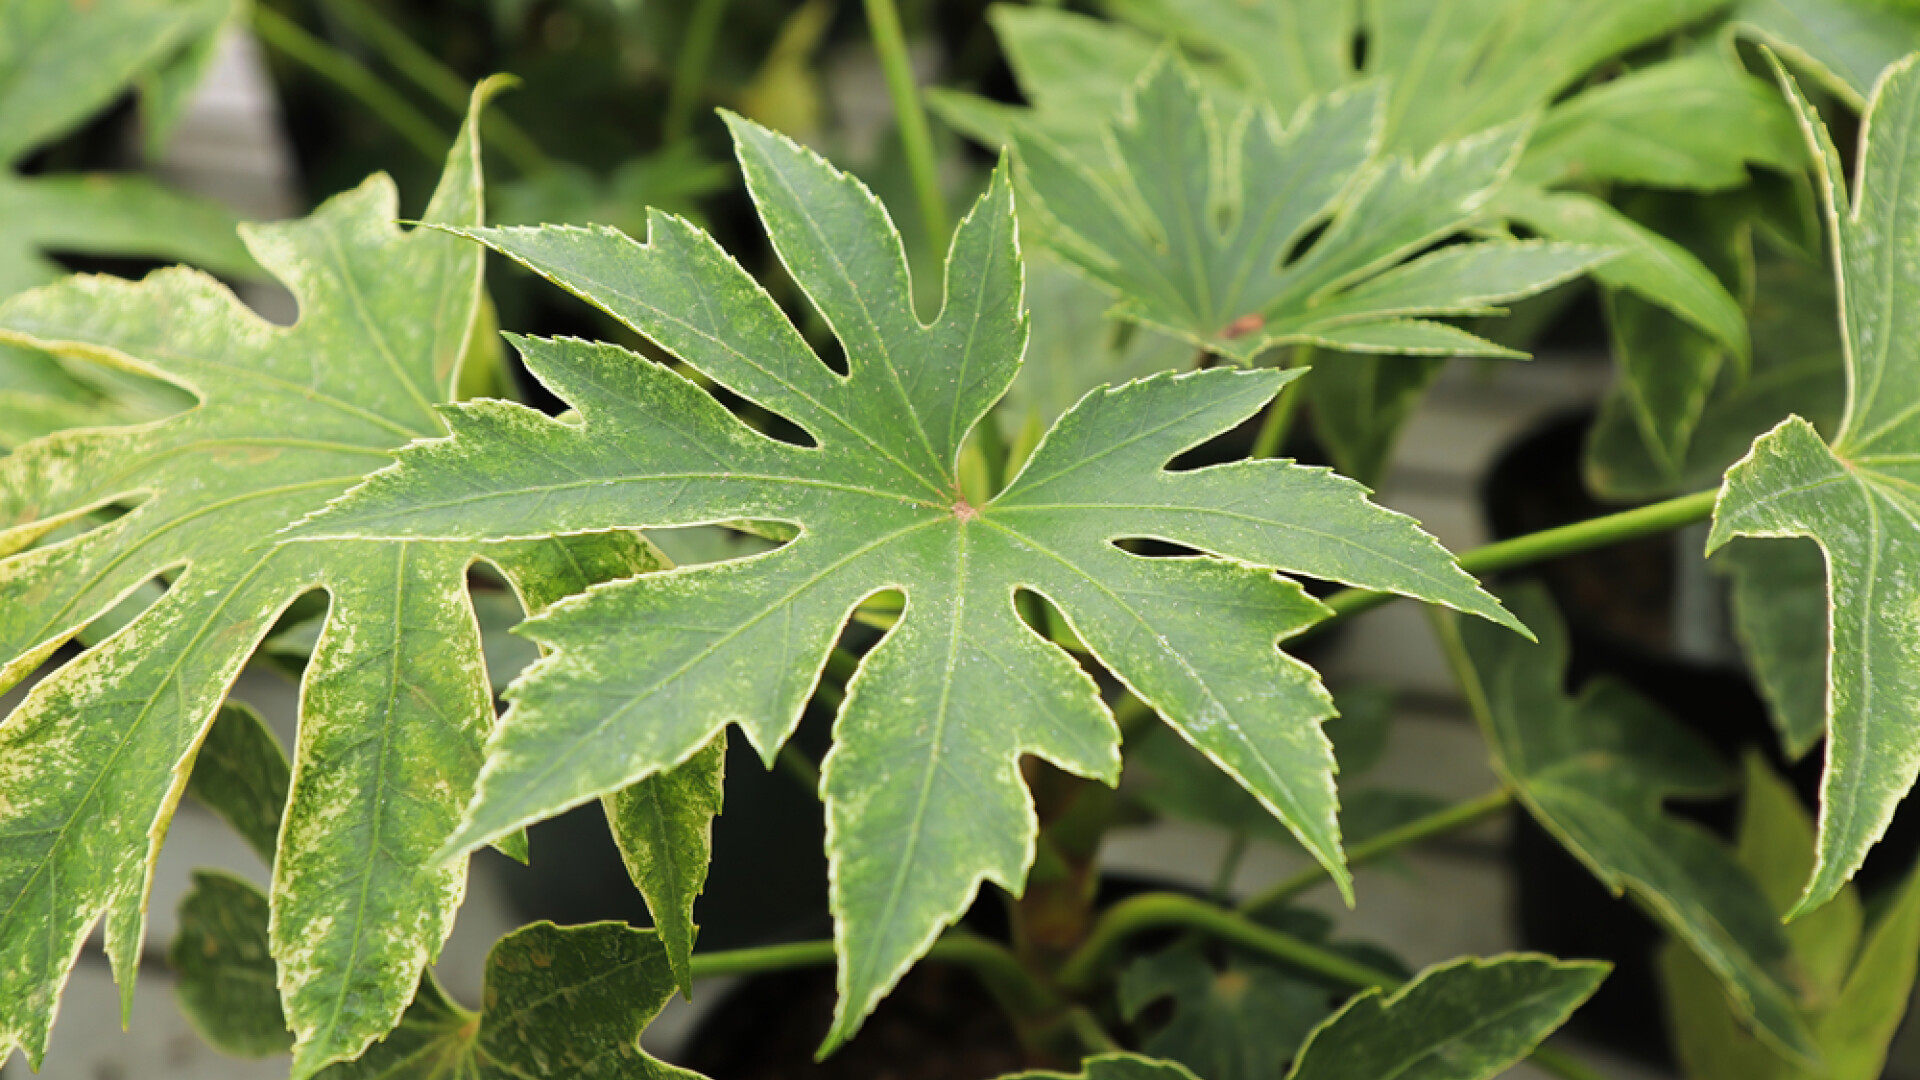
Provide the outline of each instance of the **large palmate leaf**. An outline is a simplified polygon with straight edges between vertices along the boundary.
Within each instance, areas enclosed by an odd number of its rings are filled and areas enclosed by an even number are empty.
[[[165,270],[138,284],[88,277],[21,295],[0,307],[0,336],[178,383],[199,398],[197,407],[155,425],[52,435],[0,461],[0,552],[0,686],[18,681],[91,620],[158,576],[167,591],[126,627],[42,680],[0,727],[0,1048],[21,1045],[38,1061],[60,986],[92,924],[105,916],[107,949],[130,996],[153,860],[197,746],[240,667],[286,606],[307,591],[326,589],[334,606],[306,674],[291,803],[275,866],[273,943],[301,1076],[358,1051],[395,1022],[448,928],[463,888],[464,868],[429,858],[454,827],[480,763],[493,712],[464,581],[467,564],[484,555],[532,587],[562,573],[566,592],[630,568],[645,552],[632,536],[606,537],[597,551],[558,552],[552,543],[485,550],[422,544],[345,544],[276,549],[274,534],[383,464],[389,447],[444,430],[430,404],[448,398],[474,322],[482,265],[471,245],[435,232],[400,232],[392,184],[379,176],[301,221],[249,230],[250,249],[292,289],[302,308],[295,326],[271,326],[203,274]],[[477,150],[470,120],[427,215],[431,221],[475,225],[482,205]],[[107,505],[127,512],[85,532],[58,528]]]
[[[1904,1017],[1920,958],[1920,872],[1901,885],[1863,940],[1862,905],[1851,886],[1844,887],[1830,904],[1788,926],[1787,934],[1803,977],[1802,1012],[1822,1054],[1824,1069],[1814,1072],[1784,1059],[1744,1030],[1707,971],[1678,942],[1670,942],[1660,951],[1659,962],[1677,1053],[1690,1080],[1783,1080],[1824,1076],[1839,1080],[1871,1080],[1882,1075],[1890,1042]],[[1814,827],[1793,790],[1756,756],[1750,757],[1737,854],[1776,910],[1785,911],[1796,901],[1814,861]]]
[[[1561,687],[1569,651],[1564,627],[1542,588],[1530,586],[1507,597],[1539,635],[1538,645],[1481,633],[1477,626],[1448,622],[1441,627],[1446,642],[1463,660],[1467,696],[1494,752],[1494,765],[1529,812],[1613,893],[1630,892],[1713,971],[1742,1017],[1771,1045],[1812,1065],[1818,1053],[1797,1012],[1789,946],[1765,898],[1723,845],[1703,829],[1662,812],[1666,797],[1710,793],[1725,785],[1724,769],[1698,739],[1620,683],[1597,681],[1572,698]]]
[[[1827,129],[1783,68],[1780,75],[1814,144],[1834,247],[1848,392],[1843,418],[1830,444],[1804,418],[1792,417],[1753,443],[1750,453],[1729,471],[1715,511],[1710,551],[1737,536],[1811,536],[1825,553],[1829,580],[1829,655],[1826,696],[1827,768],[1823,779],[1817,861],[1796,915],[1829,900],[1858,868],[1920,772],[1920,744],[1914,737],[1913,710],[1920,697],[1920,575],[1911,564],[1920,547],[1920,330],[1912,320],[1920,294],[1920,231],[1913,223],[1920,198],[1920,69],[1910,60],[1888,69],[1862,125],[1857,197],[1850,195]]]
[[[1536,243],[1492,242],[1452,246],[1405,263],[1406,258],[1473,224],[1509,171],[1524,140],[1525,125],[1513,124],[1437,149],[1420,162],[1374,160],[1384,101],[1377,86],[1341,93],[1306,106],[1285,129],[1271,108],[1232,118],[1217,118],[1182,63],[1153,64],[1125,100],[1124,117],[1110,132],[1111,157],[1081,163],[1037,133],[1016,135],[1027,180],[1061,230],[1054,240],[1060,254],[1119,294],[1118,315],[1180,335],[1204,348],[1248,362],[1279,344],[1309,343],[1362,352],[1515,355],[1508,350],[1422,316],[1489,314],[1493,304],[1538,292],[1586,270],[1605,257],[1605,249]],[[1302,252],[1302,239],[1322,224],[1326,231]]]
[[[1557,1028],[1597,989],[1611,965],[1589,961],[1560,961],[1541,955],[1515,954],[1484,959],[1465,958],[1427,969],[1411,982],[1390,993],[1376,988],[1361,992],[1310,1036],[1288,1075],[1288,1080],[1372,1080],[1379,1077],[1416,1076],[1433,1080],[1487,1080],[1521,1059]]]
[[[963,439],[1016,375],[1026,332],[1012,198],[1004,167],[952,241],[942,316],[929,326],[916,320],[900,241],[882,207],[859,183],[778,135],[733,118],[740,164],[776,251],[845,347],[845,377],[819,360],[771,300],[709,238],[682,220],[656,213],[644,246],[610,229],[494,229],[473,234],[601,307],[720,385],[794,421],[811,445],[780,442],[750,429],[690,381],[614,346],[529,339],[518,342],[531,371],[580,412],[577,424],[489,401],[445,411],[454,438],[421,443],[295,537],[522,538],[614,527],[672,527],[742,519],[788,522],[799,534],[770,554],[631,580],[562,604],[524,629],[554,652],[514,686],[475,800],[450,850],[463,850],[682,762],[731,723],[769,760],[797,722],[837,633],[857,604],[884,590],[905,593],[905,613],[850,683],[823,779],[842,1000],[828,1046],[841,1042],[987,879],[1018,892],[1033,854],[1035,818],[1016,766],[1026,753],[1111,784],[1119,769],[1116,730],[1089,677],[1020,620],[1015,594],[1032,590],[1056,604],[1091,651],[1279,817],[1344,886],[1328,745],[1317,724],[1330,710],[1313,673],[1274,648],[1325,611],[1276,568],[1423,597],[1516,626],[1411,520],[1367,504],[1359,486],[1323,471],[1267,460],[1175,473],[1163,468],[1175,455],[1238,424],[1264,405],[1293,373],[1219,370],[1095,391],[1059,420],[1003,492],[979,505],[961,495],[957,464]],[[1115,539],[1159,536],[1223,558],[1145,559],[1121,550]]]

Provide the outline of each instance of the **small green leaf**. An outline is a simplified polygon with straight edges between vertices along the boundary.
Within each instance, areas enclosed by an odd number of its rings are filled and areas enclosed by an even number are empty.
[[[1025,330],[1011,192],[1004,167],[954,236],[942,316],[929,326],[916,319],[900,239],[877,201],[854,180],[784,138],[733,118],[738,156],[776,251],[846,348],[848,376],[821,363],[768,296],[706,236],[681,220],[656,214],[644,246],[608,229],[494,229],[473,234],[595,303],[717,383],[794,421],[813,445],[778,442],[751,429],[691,382],[616,346],[521,339],[529,369],[580,412],[577,424],[494,401],[445,410],[453,438],[424,442],[293,536],[506,539],[610,528],[661,528],[747,519],[789,522],[798,535],[770,554],[617,582],[557,606],[524,629],[554,652],[517,683],[466,822],[450,848],[466,849],[679,764],[732,723],[769,762],[794,727],[848,613],[876,592],[904,591],[905,613],[852,679],[823,771],[842,998],[828,1047],[841,1042],[987,879],[1018,893],[1034,853],[1035,818],[1015,764],[1024,753],[1111,784],[1119,771],[1117,731],[1084,669],[1021,622],[1015,596],[1031,589],[1059,606],[1090,651],[1276,814],[1343,885],[1328,743],[1318,729],[1328,703],[1312,672],[1275,648],[1325,611],[1278,569],[1420,596],[1516,626],[1412,521],[1373,506],[1351,481],[1281,461],[1253,461],[1179,473],[1164,468],[1176,455],[1248,419],[1294,374],[1221,369],[1092,392],[1057,422],[1009,485],[984,506],[962,498],[956,468],[961,442],[1018,371]],[[1210,554],[1181,560],[1136,558],[1113,540],[1157,536]]]
[[[1920,696],[1920,579],[1910,566],[1920,534],[1920,329],[1910,325],[1920,294],[1920,259],[1913,258],[1915,234],[1907,225],[1920,203],[1920,67],[1910,60],[1889,68],[1863,121],[1856,201],[1850,196],[1827,130],[1785,70],[1776,66],[1815,149],[1816,166],[1834,240],[1848,396],[1843,418],[1831,445],[1804,418],[1792,417],[1754,442],[1748,455],[1729,470],[1717,504],[1709,552],[1737,536],[1812,538],[1823,548],[1828,568],[1830,650],[1826,701],[1827,767],[1823,780],[1818,859],[1794,915],[1810,911],[1835,896],[1885,830],[1920,769],[1913,736],[1912,706]]]
[[[657,1061],[639,1048],[639,1035],[672,997],[676,984],[665,950],[654,933],[611,922],[561,928],[545,922],[519,928],[496,942],[487,959],[482,1008],[477,1015],[457,1005],[429,975],[397,1028],[355,1061],[336,1065],[320,1074],[322,1080],[526,1080],[538,1077],[620,1080],[701,1080],[698,1074]]]
[[[1285,128],[1271,109],[1218,120],[1186,65],[1174,60],[1149,66],[1110,133],[1110,152],[1090,162],[1076,161],[1039,133],[1016,136],[1025,177],[1061,230],[1054,242],[1059,254],[1120,295],[1117,315],[1185,337],[1196,345],[1245,362],[1280,344],[1313,343],[1355,351],[1513,355],[1510,351],[1418,317],[1492,313],[1499,302],[1530,295],[1584,272],[1606,257],[1604,248],[1489,241],[1450,247],[1403,263],[1406,258],[1474,224],[1516,158],[1526,127],[1518,122],[1437,150],[1420,162],[1373,161],[1383,101],[1377,88],[1359,88],[1310,104]],[[1295,250],[1323,223],[1326,230],[1303,251]]]
[[[1533,645],[1464,624],[1444,627],[1445,638],[1471,662],[1467,695],[1495,753],[1495,766],[1536,820],[1616,894],[1629,891],[1713,970],[1742,1013],[1771,1044],[1811,1064],[1819,1054],[1796,1010],[1788,943],[1768,902],[1728,850],[1702,828],[1662,812],[1667,797],[1711,793],[1726,783],[1724,770],[1698,738],[1621,684],[1598,680],[1570,699],[1561,688],[1568,657],[1566,630],[1543,590],[1534,585],[1508,595],[1508,601],[1535,628],[1541,643]]]
[[[268,866],[273,865],[278,836],[290,786],[290,771],[286,754],[257,712],[238,701],[225,701],[194,758],[186,792],[231,825]]]
[[[1416,1076],[1432,1080],[1486,1080],[1526,1056],[1594,992],[1610,970],[1610,964],[1586,961],[1561,961],[1540,955],[1513,954],[1486,959],[1466,958],[1428,969],[1408,984],[1390,993],[1377,989],[1363,991],[1312,1033],[1288,1075],[1288,1080],[1374,1080],[1379,1077]]]
[[[724,731],[679,766],[655,774],[603,799],[609,826],[631,878],[646,900],[681,990],[691,999],[692,985],[690,958],[697,929],[693,922],[693,905],[704,885],[711,855],[711,822],[721,811],[726,740]]]
[[[177,978],[177,998],[184,1014],[201,1038],[223,1053],[251,1060],[288,1052],[294,1042],[281,1008],[276,979],[276,969],[269,945],[269,909],[267,896],[251,883],[220,872],[200,870],[193,874],[193,887],[180,904],[178,929],[167,956]]]
[[[1083,1072],[1071,1075],[1046,1071],[1033,1071],[1007,1075],[1000,1080],[1202,1080],[1180,1063],[1159,1060],[1131,1053],[1110,1053],[1087,1058],[1082,1063]]]

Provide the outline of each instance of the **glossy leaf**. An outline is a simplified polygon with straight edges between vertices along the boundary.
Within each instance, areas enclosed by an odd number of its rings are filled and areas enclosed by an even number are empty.
[[[600,306],[719,384],[794,421],[811,446],[761,436],[684,378],[611,345],[522,339],[529,369],[580,412],[577,424],[491,401],[446,411],[453,438],[421,443],[295,537],[524,538],[610,527],[674,527],[743,519],[789,522],[798,536],[770,554],[608,585],[526,624],[554,653],[514,686],[475,801],[449,850],[465,849],[683,762],[731,722],[768,761],[795,726],[833,641],[854,607],[880,591],[904,591],[906,613],[852,679],[823,772],[842,1001],[827,1046],[841,1042],[987,879],[1017,893],[1033,856],[1035,819],[1015,764],[1024,753],[1111,783],[1119,772],[1116,731],[1088,676],[1064,653],[1024,628],[1013,600],[1029,588],[1051,599],[1095,655],[1268,806],[1343,883],[1327,742],[1317,729],[1328,703],[1311,672],[1274,648],[1325,610],[1273,568],[1410,593],[1515,625],[1413,522],[1368,504],[1358,486],[1322,471],[1266,460],[1173,474],[1163,468],[1174,455],[1246,420],[1292,376],[1222,369],[1093,392],[1055,425],[1006,489],[982,506],[961,496],[957,464],[962,440],[1017,373],[1025,332],[1012,200],[1004,168],[953,238],[943,315],[930,326],[916,320],[901,243],[883,209],[860,184],[783,138],[737,118],[732,123],[743,170],[777,252],[846,348],[848,376],[821,363],[770,300],[709,238],[679,219],[656,214],[644,246],[610,230],[501,229],[474,234]],[[1143,559],[1123,552],[1113,539],[1158,536],[1225,558]]]
[[[386,462],[390,447],[444,430],[430,403],[448,398],[473,327],[482,263],[472,245],[437,232],[398,230],[393,184],[379,176],[301,221],[249,228],[250,247],[296,294],[302,318],[290,328],[265,323],[204,274],[165,270],[137,284],[89,277],[27,293],[0,306],[0,336],[80,359],[172,381],[197,396],[198,406],[152,426],[64,433],[22,447],[0,466],[0,552],[0,684],[13,684],[119,599],[164,573],[170,588],[126,627],[39,682],[0,728],[0,1010],[0,1047],[25,1046],[31,1062],[42,1055],[57,993],[91,926],[105,916],[107,949],[130,996],[154,857],[193,755],[239,669],[282,611],[301,594],[324,588],[333,607],[302,685],[302,718],[286,825],[275,864],[273,939],[301,1077],[358,1051],[396,1021],[447,931],[464,886],[464,867],[430,859],[457,823],[494,717],[465,586],[466,565],[484,556],[526,582],[577,572],[582,563],[553,543],[482,550],[472,545],[352,544],[276,548],[274,534]],[[482,202],[471,119],[426,218],[474,225]],[[120,503],[130,512],[72,535],[55,531],[91,508]],[[560,592],[592,583],[574,576]]]
[[[287,1052],[294,1043],[282,1010],[276,983],[276,967],[270,952],[268,897],[254,884],[220,872],[203,870],[193,874],[193,886],[180,905],[178,931],[169,949],[168,961],[177,979],[176,999],[190,1024],[205,1041],[223,1053],[242,1058],[262,1058]]]
[[[1489,242],[1452,246],[1415,259],[1406,258],[1474,224],[1511,167],[1525,136],[1525,124],[1512,124],[1439,149],[1423,160],[1374,162],[1383,101],[1376,89],[1356,89],[1306,107],[1284,130],[1277,114],[1264,108],[1242,117],[1216,117],[1183,63],[1150,65],[1110,134],[1111,158],[1081,164],[1039,134],[1015,136],[1027,180],[1062,231],[1054,245],[1059,254],[1119,294],[1118,315],[1184,337],[1196,345],[1247,362],[1280,344],[1310,343],[1359,352],[1514,355],[1511,351],[1424,317],[1490,313],[1499,302],[1526,296],[1578,275],[1605,258],[1604,249],[1536,243]],[[1302,251],[1301,243],[1321,224],[1326,231]]]
[[[1827,765],[1822,788],[1818,859],[1795,915],[1811,910],[1832,898],[1857,869],[1920,772],[1920,745],[1913,737],[1912,706],[1920,697],[1920,576],[1909,566],[1920,536],[1920,332],[1911,324],[1920,289],[1919,233],[1910,224],[1920,199],[1920,68],[1909,60],[1889,70],[1863,122],[1857,199],[1850,194],[1826,129],[1784,69],[1780,73],[1815,147],[1824,200],[1833,234],[1848,394],[1840,427],[1829,444],[1804,417],[1792,417],[1754,442],[1749,454],[1729,470],[1716,508],[1709,551],[1738,536],[1813,538],[1822,548],[1828,564],[1830,654],[1826,695]]]
[[[1814,1044],[1796,1010],[1787,943],[1775,913],[1733,855],[1705,830],[1664,813],[1661,802],[1670,797],[1710,793],[1725,783],[1724,771],[1704,745],[1622,684],[1598,680],[1571,698],[1560,687],[1569,654],[1565,629],[1542,589],[1532,585],[1507,597],[1540,636],[1537,646],[1484,633],[1472,625],[1448,626],[1446,636],[1471,664],[1472,683],[1465,688],[1495,755],[1495,766],[1533,817],[1615,894],[1629,892],[1713,971],[1747,1022],[1775,1047],[1810,1064],[1819,1060]]]
[[[654,933],[611,922],[566,928],[538,922],[501,937],[487,957],[482,1009],[474,1014],[453,1001],[429,976],[397,1028],[355,1061],[334,1066],[322,1074],[324,1080],[423,1080],[528,1080],[532,1078],[615,1080],[700,1080],[698,1074],[657,1061],[639,1048],[639,1036],[674,994],[675,980],[665,950]]]
[[[1311,1034],[1288,1076],[1288,1080],[1363,1080],[1391,1076],[1416,1076],[1433,1080],[1486,1080],[1520,1060],[1557,1028],[1598,988],[1611,966],[1592,961],[1560,961],[1540,955],[1515,954],[1485,959],[1467,958],[1428,969],[1411,982],[1392,992],[1373,989],[1362,992]]]

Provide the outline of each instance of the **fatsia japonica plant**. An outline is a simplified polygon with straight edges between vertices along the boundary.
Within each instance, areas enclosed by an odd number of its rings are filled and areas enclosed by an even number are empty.
[[[394,182],[379,174],[299,220],[241,227],[246,257],[293,293],[298,320],[271,324],[203,271],[65,278],[0,302],[0,344],[72,368],[169,384],[190,407],[56,423],[0,460],[0,689],[20,691],[0,727],[0,1050],[43,1063],[64,985],[97,927],[130,1013],[160,849],[184,797],[210,808],[272,869],[269,884],[198,872],[167,950],[186,1016],[219,1049],[325,1077],[692,1077],[639,1045],[648,1023],[710,976],[831,965],[837,999],[817,1054],[840,1052],[918,963],[965,968],[1004,1012],[1030,1066],[1095,1080],[1486,1080],[1522,1060],[1572,1080],[1593,1070],[1549,1038],[1610,976],[1607,962],[1530,953],[1454,957],[1418,971],[1294,901],[1321,882],[1363,905],[1351,868],[1514,810],[1657,924],[1680,1061],[1690,1076],[1878,1076],[1916,975],[1920,874],[1868,905],[1851,882],[1920,771],[1915,745],[1920,347],[1902,320],[1920,292],[1920,65],[1807,35],[1804,4],[1320,4],[1127,0],[1111,22],[1031,8],[995,16],[1031,108],[945,95],[941,111],[1002,151],[956,228],[927,200],[920,219],[946,255],[914,262],[885,205],[858,177],[776,130],[722,113],[773,269],[758,278],[694,220],[653,209],[639,238],[601,224],[488,227],[479,131],[497,80],[480,84],[430,201],[403,225]],[[1589,443],[1588,473],[1658,502],[1455,555],[1367,487],[1441,357],[1525,358],[1500,304],[1546,305],[1586,281],[1599,286],[1621,377]],[[1817,824],[1759,757],[1735,769],[1658,703],[1613,678],[1567,686],[1575,633],[1544,587],[1476,578],[1712,520],[1710,547],[1731,549],[1738,619],[1792,757],[1827,739]],[[1364,687],[1329,690],[1300,647],[1313,634],[1395,598],[1421,602],[1486,746],[1497,789],[1455,805],[1368,785],[1393,708]],[[831,939],[703,950],[697,925],[732,739],[808,778],[822,805]],[[596,803],[652,925],[530,923],[493,944],[475,1009],[435,977],[480,848],[539,863],[528,827]],[[1101,840],[1140,814],[1199,821],[1304,852],[1304,869],[1240,900],[1163,890],[1101,895]],[[484,293],[489,250],[586,302],[625,338],[505,335],[551,408],[459,393],[496,354]],[[233,686],[263,652],[299,668],[298,732],[290,754]],[[485,582],[510,590],[538,659],[506,681]],[[1825,109],[1864,107],[1851,185],[1822,115],[1785,63],[1821,81]],[[1336,464],[1362,478],[1280,455],[1303,393]],[[679,567],[651,540],[698,527],[755,541]],[[1734,844],[1668,805],[1738,789],[1744,801]],[[831,718],[830,748],[816,767],[796,746],[808,709]],[[911,93],[898,102],[915,170],[932,159]],[[1824,565],[1780,555],[1787,536],[1817,541]],[[1772,229],[1781,249],[1755,262],[1751,234]],[[969,916],[1004,901],[1004,928]]]

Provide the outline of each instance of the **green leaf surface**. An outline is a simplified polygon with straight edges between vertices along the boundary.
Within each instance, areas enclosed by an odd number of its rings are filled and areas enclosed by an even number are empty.
[[[724,731],[685,762],[669,770],[655,774],[603,799],[610,830],[632,880],[645,898],[681,989],[691,1000],[692,984],[690,958],[697,929],[693,922],[693,906],[704,885],[711,856],[711,820],[721,812],[726,741]]]
[[[1000,1080],[1202,1080],[1177,1062],[1159,1060],[1131,1053],[1111,1053],[1089,1057],[1082,1062],[1082,1073],[1068,1074],[1046,1071],[1031,1071],[1005,1076]]]
[[[1605,82],[1550,109],[1534,133],[1515,178],[1520,182],[1544,187],[1570,183],[1614,183],[1713,192],[1747,184],[1747,162],[1788,172],[1801,169],[1805,152],[1792,114],[1773,87],[1739,67],[1732,56],[1716,50],[1646,67]]]
[[[155,68],[195,40],[213,35],[229,14],[232,0],[94,0],[85,4],[70,0],[12,0],[0,8],[0,163],[12,164],[40,143],[67,130],[106,106],[136,77]]]
[[[1783,68],[1780,77],[1799,110],[1815,154],[1834,245],[1848,391],[1842,421],[1830,444],[1802,417],[1790,418],[1754,442],[1749,454],[1729,470],[1716,508],[1709,552],[1737,536],[1813,538],[1822,548],[1828,566],[1830,654],[1826,695],[1827,768],[1823,779],[1817,862],[1795,915],[1817,908],[1840,890],[1881,835],[1920,771],[1920,744],[1913,739],[1912,704],[1920,699],[1920,577],[1909,565],[1920,544],[1920,334],[1911,324],[1920,296],[1920,231],[1910,225],[1920,199],[1920,68],[1909,60],[1888,70],[1862,124],[1856,196],[1850,194],[1825,127]]]
[[[691,382],[619,348],[572,341],[519,340],[528,368],[580,412],[577,424],[491,401],[445,410],[453,438],[422,443],[295,536],[482,540],[751,519],[789,522],[798,535],[766,555],[609,584],[527,623],[526,632],[554,652],[516,685],[455,849],[466,849],[684,762],[730,723],[769,761],[794,727],[848,613],[876,592],[903,591],[905,613],[852,679],[823,771],[842,1001],[827,1046],[841,1042],[987,879],[1017,893],[1033,856],[1035,818],[1015,764],[1026,753],[1111,784],[1119,772],[1117,733],[1092,681],[1070,657],[1024,627],[1014,601],[1026,589],[1052,600],[1096,656],[1281,819],[1342,883],[1323,689],[1274,644],[1322,617],[1325,609],[1275,569],[1412,594],[1516,626],[1413,522],[1367,503],[1359,486],[1323,471],[1263,460],[1173,474],[1166,462],[1256,413],[1292,375],[1222,369],[1093,392],[1054,426],[1007,488],[983,506],[961,496],[957,466],[961,441],[1017,373],[1025,332],[1012,200],[1004,167],[953,238],[942,315],[929,326],[915,317],[901,243],[883,209],[860,184],[783,138],[734,118],[740,162],[776,251],[844,345],[850,374],[839,376],[816,357],[770,299],[706,236],[679,219],[656,214],[644,246],[608,229],[496,229],[473,234],[598,305],[717,383],[794,421],[812,445],[778,442],[749,428]],[[1218,556],[1147,560],[1122,551],[1113,540],[1150,534]]]
[[[1902,5],[1874,0],[1740,0],[1731,18],[1739,35],[1763,43],[1819,80],[1822,86],[1856,109],[1863,108],[1881,72],[1920,46],[1920,13]]]
[[[474,1014],[452,1001],[429,975],[397,1028],[355,1061],[336,1065],[320,1075],[326,1080],[682,1080],[700,1080],[698,1074],[662,1063],[639,1049],[639,1035],[674,995],[675,981],[665,950],[654,933],[611,922],[564,928],[541,922],[517,929],[496,942],[487,959],[481,1011]]]
[[[275,865],[273,939],[300,1077],[359,1050],[395,1023],[446,933],[464,887],[464,866],[430,858],[457,824],[494,718],[465,581],[468,563],[485,556],[525,582],[567,572],[561,593],[586,587],[575,558],[556,543],[495,547],[368,543],[276,548],[275,534],[386,462],[389,448],[444,430],[430,404],[449,396],[474,323],[482,262],[473,246],[438,232],[398,230],[393,184],[378,176],[302,221],[248,229],[250,250],[295,292],[302,318],[290,328],[265,323],[205,275],[166,270],[138,284],[87,277],[21,295],[0,307],[0,333],[10,340],[172,381],[196,395],[199,405],[155,425],[57,434],[0,459],[0,519],[16,523],[0,541],[0,685],[15,683],[99,614],[164,572],[167,591],[121,630],[40,681],[0,729],[0,1044],[40,1060],[58,991],[92,924],[105,917],[107,947],[129,1002],[155,853],[197,747],[243,663],[288,604],[314,589],[328,592],[332,609],[302,684],[301,721],[287,819]],[[426,219],[474,225],[482,202],[471,118]],[[55,532],[90,509],[120,503],[128,513],[74,535]]]
[[[58,279],[65,271],[46,257],[48,253],[113,255],[187,262],[218,274],[251,278],[262,273],[240,238],[233,214],[215,203],[176,193],[145,177],[107,174],[70,174],[24,177],[0,170],[0,297]]]
[[[238,701],[225,701],[195,755],[186,793],[228,822],[268,867],[273,864],[279,831],[290,788],[290,768],[285,752],[257,712]]]
[[[1819,1059],[1811,1037],[1796,1010],[1788,943],[1768,902],[1728,850],[1702,828],[1664,813],[1661,802],[1668,797],[1710,793],[1725,784],[1724,770],[1699,739],[1620,683],[1598,680],[1570,698],[1560,686],[1568,657],[1567,632],[1542,589],[1532,585],[1506,598],[1541,638],[1537,646],[1482,632],[1475,625],[1444,626],[1445,638],[1469,660],[1472,680],[1465,690],[1495,754],[1495,766],[1538,822],[1616,894],[1629,891],[1713,971],[1742,1014],[1770,1043],[1810,1064]]]
[[[1735,634],[1766,702],[1784,751],[1793,759],[1805,755],[1826,733],[1829,647],[1826,561],[1817,544],[1807,541],[1770,540],[1734,542],[1717,552],[1710,564],[1731,577],[1730,600]]]
[[[1364,991],[1313,1032],[1288,1075],[1288,1080],[1373,1080],[1380,1077],[1405,1077],[1423,1080],[1486,1080],[1520,1060],[1557,1028],[1597,989],[1611,965],[1588,961],[1561,961],[1540,955],[1513,954],[1485,959],[1466,958],[1427,969],[1411,982],[1390,993],[1376,988]]]
[[[1644,415],[1634,408],[1624,385],[1604,401],[1588,440],[1584,472],[1591,490],[1605,498],[1626,501],[1651,500],[1717,485],[1726,469],[1746,453],[1753,440],[1792,413],[1811,419],[1822,432],[1836,430],[1844,403],[1845,377],[1830,273],[1822,266],[1769,254],[1756,261],[1755,294],[1749,315],[1754,345],[1750,370],[1743,374],[1733,365],[1713,365],[1718,372],[1681,457],[1660,460],[1650,448]],[[1653,340],[1615,346],[1641,348],[1646,362],[1657,365],[1694,352],[1715,352],[1719,347],[1696,331],[1670,322],[1663,328],[1642,316],[1658,336]],[[1773,653],[1767,662],[1754,665],[1765,682],[1769,663],[1786,657]]]
[[[200,870],[193,874],[193,886],[180,905],[178,929],[167,956],[176,978],[176,998],[189,1023],[206,1042],[224,1054],[253,1060],[287,1052],[293,1044],[277,992],[275,963],[270,952],[268,897],[254,884],[218,871]]]
[[[1280,344],[1313,343],[1351,351],[1514,355],[1509,351],[1425,317],[1492,313],[1497,303],[1536,293],[1602,262],[1605,249],[1557,244],[1486,242],[1454,246],[1404,261],[1474,223],[1515,162],[1527,125],[1517,122],[1438,149],[1421,161],[1374,158],[1384,99],[1375,87],[1342,92],[1304,108],[1283,130],[1278,114],[1266,108],[1236,117],[1217,117],[1183,62],[1152,64],[1126,99],[1123,116],[1110,130],[1106,160],[1077,161],[1039,133],[1016,136],[1025,177],[1060,230],[1054,245],[1061,256],[1119,294],[1118,315],[1180,336],[1203,348],[1246,362]],[[1301,244],[1321,224],[1326,230],[1302,251]]]

